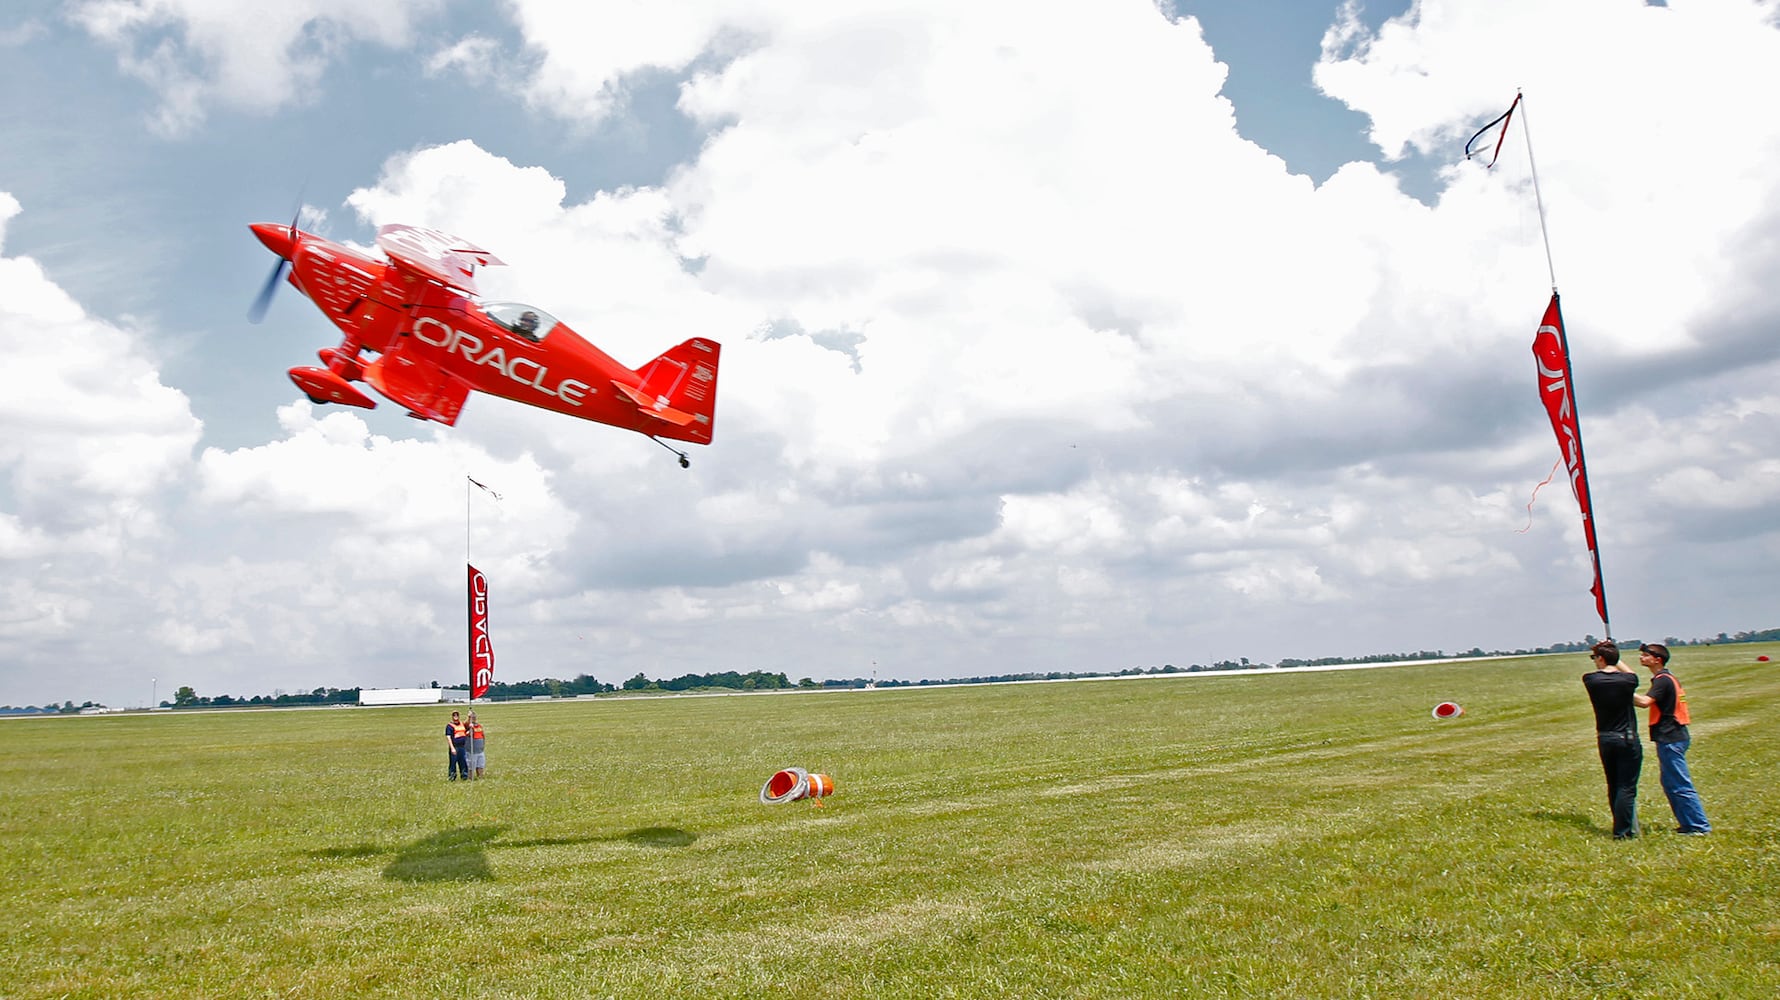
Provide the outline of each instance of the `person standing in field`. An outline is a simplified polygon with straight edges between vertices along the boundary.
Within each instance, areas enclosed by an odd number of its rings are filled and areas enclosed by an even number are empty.
[[[470,778],[466,754],[469,737],[469,727],[461,720],[459,711],[452,711],[450,723],[444,728],[448,747],[448,780],[457,781],[460,773],[466,781]]]
[[[1691,741],[1688,726],[1690,717],[1684,689],[1668,668],[1670,653],[1664,644],[1641,644],[1639,661],[1652,675],[1647,692],[1634,697],[1636,705],[1649,708],[1649,735],[1656,748],[1661,784],[1677,823],[1676,832],[1685,835],[1703,835],[1711,832],[1711,827],[1692,781],[1686,757]]]
[[[1591,658],[1596,670],[1581,676],[1596,717],[1597,744],[1606,779],[1615,840],[1637,837],[1636,796],[1642,761],[1642,750],[1634,708],[1638,679],[1634,671],[1620,662],[1620,652],[1614,641],[1604,640],[1591,647]]]
[[[485,733],[473,709],[468,715],[469,739],[469,765],[478,779],[483,776],[485,764]]]

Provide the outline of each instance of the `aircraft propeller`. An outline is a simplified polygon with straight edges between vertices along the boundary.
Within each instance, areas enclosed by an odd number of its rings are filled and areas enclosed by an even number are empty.
[[[279,284],[286,276],[291,266],[290,258],[280,256],[265,284],[250,306],[246,317],[251,323],[258,324],[263,320]],[[301,211],[300,203],[297,214],[293,216],[289,229],[289,234],[293,254],[297,235],[297,224],[300,218]]]

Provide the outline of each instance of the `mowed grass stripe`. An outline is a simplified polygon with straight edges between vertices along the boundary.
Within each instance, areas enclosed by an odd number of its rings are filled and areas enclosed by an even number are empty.
[[[1578,656],[1250,676],[1206,676],[942,689],[488,705],[490,778],[467,785],[444,782],[443,709],[322,710],[6,721],[12,753],[0,760],[0,874],[15,915],[0,931],[0,996],[457,996],[635,996],[1766,996],[1779,994],[1775,765],[1780,754],[1772,717],[1780,670],[1752,659],[1769,648],[1730,646],[1677,651],[1697,719],[1693,766],[1718,834],[1676,838],[1649,755],[1641,798],[1646,840],[1611,842]],[[785,765],[832,774],[839,789],[826,806],[758,804],[759,785]],[[1437,723],[1429,711],[1441,699],[1465,705],[1464,717]]]

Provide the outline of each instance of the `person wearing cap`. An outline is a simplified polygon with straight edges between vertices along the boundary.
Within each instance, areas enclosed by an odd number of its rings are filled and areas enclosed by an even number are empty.
[[[458,781],[460,773],[465,781],[471,778],[466,754],[470,728],[461,720],[459,711],[453,711],[445,729],[448,753],[448,781]]]
[[[1637,837],[1636,798],[1642,763],[1642,748],[1637,729],[1634,703],[1638,682],[1635,672],[1620,662],[1620,651],[1613,641],[1605,640],[1592,646],[1590,656],[1596,670],[1581,676],[1596,717],[1598,752],[1604,769],[1613,824],[1612,835],[1616,840]]]
[[[1690,719],[1684,688],[1668,669],[1670,653],[1665,644],[1648,643],[1640,645],[1640,662],[1653,675],[1646,693],[1634,696],[1635,704],[1649,709],[1649,733],[1658,757],[1661,784],[1677,823],[1676,832],[1685,835],[1703,835],[1711,832],[1711,827],[1692,781],[1686,757],[1691,741],[1688,726]]]

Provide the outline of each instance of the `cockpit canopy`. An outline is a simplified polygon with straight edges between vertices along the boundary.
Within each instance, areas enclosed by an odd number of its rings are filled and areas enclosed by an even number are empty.
[[[523,303],[505,302],[487,302],[480,305],[489,319],[516,335],[535,342],[541,342],[558,322],[556,318],[541,309]]]

